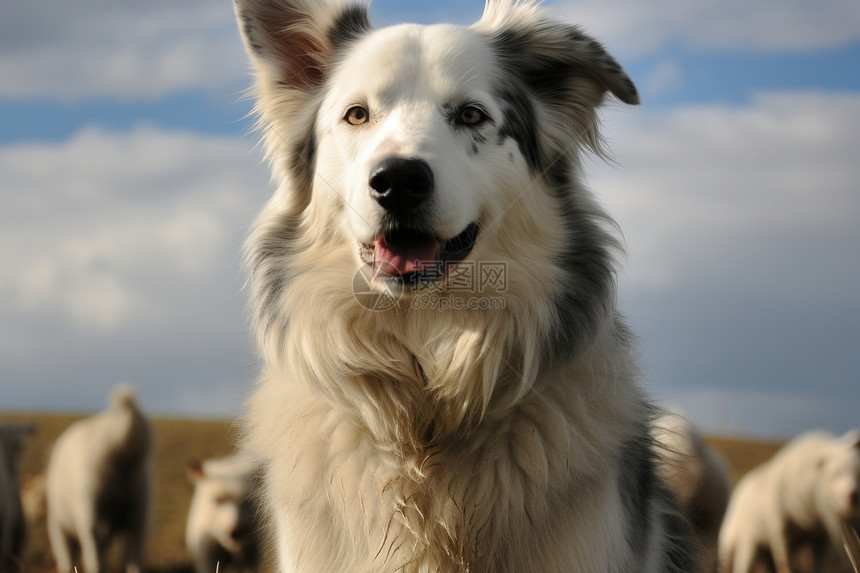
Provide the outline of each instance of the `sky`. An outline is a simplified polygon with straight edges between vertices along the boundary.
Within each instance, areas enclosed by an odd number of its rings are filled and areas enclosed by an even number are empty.
[[[628,252],[619,279],[619,304],[636,334],[645,384],[660,404],[679,409],[707,433],[782,439],[815,427],[839,433],[860,425],[860,4],[855,0],[653,0],[557,0],[546,4],[555,17],[574,22],[602,41],[638,85],[644,103],[634,108],[611,102],[601,113],[611,161],[588,158],[587,182],[622,228]],[[259,367],[246,320],[240,246],[254,217],[272,190],[248,116],[252,105],[243,94],[251,79],[229,0],[0,1],[0,293],[0,410],[89,412],[103,408],[109,389],[122,380],[135,383],[144,409],[159,416],[230,417],[240,412]],[[407,21],[469,24],[480,17],[482,2],[375,0],[370,9],[377,27]]]

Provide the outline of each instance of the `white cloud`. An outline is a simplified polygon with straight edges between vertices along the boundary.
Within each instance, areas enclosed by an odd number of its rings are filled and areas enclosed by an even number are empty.
[[[851,158],[860,142],[860,97],[853,95],[805,94],[761,94],[748,108],[711,105],[653,114],[616,109],[606,119],[606,133],[619,167],[594,162],[590,181],[622,222],[632,255],[630,279],[636,287],[677,285],[692,274],[709,275],[708,268],[743,270],[748,281],[765,272],[786,271],[799,262],[830,266],[843,280],[860,278],[860,267],[836,263],[840,253],[848,253],[850,237],[860,239],[857,223],[860,201],[855,182],[860,178],[860,164]],[[802,258],[815,241],[831,243],[818,260],[807,261]],[[711,277],[718,284],[738,280],[739,273],[721,273]],[[752,262],[768,263],[757,269],[739,267]],[[784,260],[785,251],[797,255],[794,263]],[[777,270],[773,265],[789,265]]]
[[[247,177],[255,167],[247,151],[250,143],[174,134],[141,127],[127,136],[87,130],[66,143],[21,146],[0,150],[0,166],[7,191],[1,197],[4,224],[0,232],[0,244],[7,264],[0,272],[0,289],[5,303],[30,312],[48,312],[66,315],[80,329],[113,330],[132,320],[147,320],[172,313],[175,302],[147,289],[160,280],[198,282],[219,271],[235,242],[237,232],[250,222],[255,207],[251,197],[260,198],[264,186],[247,195],[248,181],[259,181],[259,177]]]
[[[707,105],[655,113],[618,108],[608,110],[605,130],[618,165],[591,162],[589,182],[619,222],[628,244],[629,259],[621,278],[621,302],[641,340],[646,370],[661,394],[687,397],[701,409],[706,391],[725,392],[726,410],[743,401],[729,398],[744,390],[762,397],[739,406],[728,430],[738,429],[761,433],[768,424],[772,435],[790,435],[804,422],[826,426],[845,422],[845,404],[860,404],[856,375],[860,364],[856,351],[860,335],[860,258],[856,255],[860,239],[860,164],[854,156],[860,144],[860,96],[853,94],[762,94],[746,107]],[[762,404],[785,404],[785,397],[813,395],[806,416],[793,415],[804,401],[798,397],[792,409]]]
[[[581,24],[590,32],[608,43],[613,50],[627,54],[656,52],[668,46],[678,45],[695,49],[738,52],[749,51],[798,51],[836,47],[860,40],[860,4],[854,0],[824,0],[817,2],[802,0],[763,0],[756,2],[741,0],[656,0],[648,3],[629,0],[560,0],[553,3],[558,12]]]
[[[98,96],[154,98],[173,92],[199,88],[205,89],[244,84],[247,70],[246,61],[235,23],[231,3],[188,0],[179,3],[160,0],[136,2],[118,0],[114,2],[45,0],[37,2],[13,2],[5,6],[0,25],[0,75],[5,79],[0,85],[0,97],[12,98],[43,97],[69,101]]]
[[[15,393],[20,404],[45,402],[59,408],[90,397],[86,404],[100,404],[103,396],[91,394],[127,377],[141,384],[143,395],[155,395],[161,408],[182,402],[176,393],[188,383],[204,396],[209,387],[234,388],[234,403],[239,403],[252,373],[244,373],[253,360],[244,326],[242,275],[239,265],[240,243],[270,189],[264,167],[250,140],[205,137],[141,127],[125,135],[87,129],[68,141],[54,144],[32,144],[0,148],[0,261],[0,360],[4,365],[4,378],[23,384]]]
[[[680,89],[684,87],[684,78],[680,64],[675,59],[663,59],[656,63],[654,68],[647,77],[641,92],[651,98],[669,94],[677,93]]]

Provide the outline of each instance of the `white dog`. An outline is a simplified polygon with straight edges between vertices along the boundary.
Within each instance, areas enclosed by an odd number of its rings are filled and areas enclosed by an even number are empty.
[[[278,188],[257,222],[248,244],[253,316],[265,365],[248,413],[247,445],[265,465],[265,505],[274,524],[281,572],[690,572],[687,526],[656,476],[650,428],[653,411],[636,380],[628,332],[616,311],[614,251],[619,247],[610,221],[580,182],[580,152],[599,149],[596,112],[607,91],[626,104],[639,102],[633,83],[601,45],[573,26],[550,20],[533,2],[488,1],[483,18],[472,27],[406,25],[373,30],[363,5],[331,0],[236,0],[238,23],[257,74],[256,95],[261,129]]]

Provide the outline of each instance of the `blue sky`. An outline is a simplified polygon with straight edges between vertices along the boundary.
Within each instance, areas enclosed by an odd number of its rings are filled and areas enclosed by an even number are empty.
[[[860,424],[860,254],[860,165],[860,4],[853,0],[763,0],[755,5],[737,0],[658,0],[646,6],[631,0],[587,0],[547,3],[555,16],[575,22],[600,39],[630,73],[644,97],[636,109],[610,104],[603,120],[614,163],[589,160],[588,181],[624,229],[629,255],[620,278],[620,305],[638,332],[646,382],[663,403],[678,406],[709,432],[785,438],[812,426],[839,432]],[[252,105],[241,96],[250,79],[228,0],[80,2],[73,8],[60,0],[6,6],[0,26],[0,239],[0,361],[4,390],[0,410],[92,410],[102,407],[107,390],[120,379],[137,383],[144,404],[155,414],[221,416],[235,413],[248,393],[257,365],[244,320],[239,248],[243,235],[271,188],[246,116]],[[480,17],[482,3],[375,1],[370,12],[377,26],[407,21],[469,23]]]

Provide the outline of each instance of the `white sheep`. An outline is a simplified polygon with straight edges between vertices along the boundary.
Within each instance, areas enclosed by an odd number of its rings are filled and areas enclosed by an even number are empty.
[[[717,546],[720,527],[728,504],[732,481],[728,465],[720,454],[705,442],[692,423],[679,414],[671,412],[663,415],[655,422],[655,438],[659,446],[660,458],[658,473],[669,489],[675,496],[681,511],[693,527],[699,541],[697,560],[699,567],[698,571],[712,573],[717,569]]]
[[[51,546],[60,573],[69,573],[73,566],[72,546],[78,545],[84,573],[98,573],[103,567],[105,551],[115,538],[126,538],[125,564],[127,573],[140,573],[143,566],[145,534],[151,485],[150,453],[152,440],[149,424],[136,405],[133,391],[128,386],[119,386],[112,394],[109,408],[103,412],[73,424],[58,439],[51,454],[46,475],[47,519]]]
[[[26,524],[22,507],[19,482],[18,459],[24,444],[25,437],[35,429],[32,425],[7,422],[1,422],[0,427],[0,572],[17,570],[21,557],[26,535]]]
[[[225,458],[211,459],[201,464],[195,460],[188,461],[188,475],[195,487],[189,512],[186,533],[186,543],[197,573],[212,573],[217,570],[223,572],[256,571],[260,563],[260,548],[259,521],[253,499],[256,476],[254,462],[241,455],[236,455]]]
[[[838,438],[823,432],[812,432],[801,436],[782,448],[772,459],[751,471],[740,480],[730,501],[720,535],[719,549],[722,572],[749,573],[762,552],[770,551],[777,573],[790,573],[790,554],[800,543],[824,540],[815,546],[815,557],[817,567],[827,552],[836,548],[842,554],[842,521],[860,518],[858,495],[860,488],[860,432],[854,430]]]

